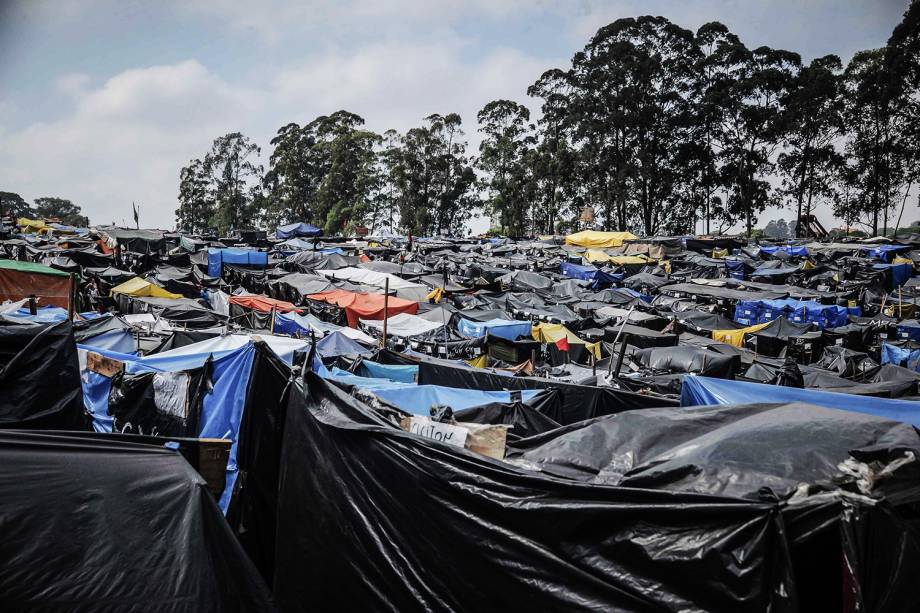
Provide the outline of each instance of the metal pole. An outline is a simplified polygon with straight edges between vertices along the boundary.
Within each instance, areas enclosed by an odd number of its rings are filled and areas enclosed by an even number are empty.
[[[75,307],[76,289],[75,274],[70,272],[70,284],[68,306],[68,318],[72,320],[74,316]]]
[[[389,283],[389,277],[386,277],[385,281],[384,310],[384,315],[382,337],[382,343],[381,348],[386,349],[387,333],[388,305]]]
[[[619,330],[612,344],[614,348],[615,348],[626,325],[631,317],[632,312],[636,309],[634,304],[630,309]],[[610,361],[608,364],[608,375],[613,375],[613,359],[612,355]],[[622,362],[622,351],[617,362]],[[625,337],[624,340],[624,345],[623,350],[625,350]],[[619,364],[616,371],[619,372]]]

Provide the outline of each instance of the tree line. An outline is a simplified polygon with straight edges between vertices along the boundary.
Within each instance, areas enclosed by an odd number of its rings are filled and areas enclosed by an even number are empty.
[[[35,199],[33,203],[29,203],[19,193],[4,191],[0,191],[0,217],[5,216],[10,218],[14,221],[20,218],[37,219],[57,219],[63,224],[82,228],[89,227],[89,218],[82,214],[81,207],[75,204],[70,200],[58,197],[40,197]]]
[[[290,123],[277,130],[267,169],[260,163],[260,148],[240,132],[221,136],[203,158],[193,160],[180,172],[178,226],[199,233],[306,220],[330,233],[350,234],[360,226],[419,234],[464,234],[467,221],[478,212],[490,216],[498,232],[514,236],[564,232],[575,228],[580,213],[589,206],[599,227],[648,235],[723,232],[740,224],[749,235],[763,212],[776,207],[792,208],[797,221],[826,206],[849,227],[860,226],[875,234],[900,224],[904,206],[919,175],[920,4],[912,3],[884,48],[856,52],[847,65],[831,54],[804,63],[798,53],[762,46],[751,50],[721,22],[706,23],[694,33],[661,17],[622,18],[600,29],[566,67],[549,69],[526,91],[538,113],[515,100],[491,100],[477,113],[478,151],[472,153],[459,114],[433,114],[405,133],[389,130],[380,135],[365,128],[364,119],[344,109],[302,125]]]

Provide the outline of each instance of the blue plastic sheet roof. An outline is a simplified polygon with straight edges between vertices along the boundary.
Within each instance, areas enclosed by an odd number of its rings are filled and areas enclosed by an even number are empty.
[[[223,264],[234,264],[242,266],[256,266],[265,267],[268,263],[268,253],[256,250],[235,248],[208,248],[208,276],[215,277],[221,277]]]
[[[532,324],[526,321],[497,319],[493,319],[485,321],[476,321],[460,318],[457,324],[457,330],[462,335],[471,338],[483,337],[487,334],[511,341],[516,341],[520,336],[528,337],[532,336]]]
[[[683,378],[681,397],[681,406],[687,407],[755,403],[779,403],[800,402],[835,409],[873,415],[884,418],[907,423],[920,427],[920,403],[912,401],[872,398],[842,393],[812,390],[695,376]]]
[[[296,237],[314,237],[322,234],[322,230],[310,224],[304,223],[294,223],[280,226],[276,230],[276,238],[280,239],[284,239]]]

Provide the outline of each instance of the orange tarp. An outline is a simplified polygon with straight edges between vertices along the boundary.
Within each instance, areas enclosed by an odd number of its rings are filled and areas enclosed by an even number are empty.
[[[375,294],[357,293],[338,289],[307,296],[309,299],[321,301],[336,305],[345,309],[349,327],[357,328],[358,319],[382,320],[384,316],[384,294]],[[418,302],[390,296],[388,300],[388,317],[402,313],[416,314],[418,310]]]
[[[270,312],[274,308],[279,312],[288,312],[297,310],[297,307],[292,303],[259,295],[235,295],[230,297],[229,304],[235,304],[262,312]]]

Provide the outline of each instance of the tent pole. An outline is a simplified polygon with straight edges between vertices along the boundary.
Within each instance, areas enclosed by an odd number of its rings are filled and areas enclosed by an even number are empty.
[[[76,291],[75,274],[70,272],[70,293],[68,303],[68,318],[73,320],[74,316],[75,307],[74,303],[76,298]]]
[[[388,307],[389,283],[389,277],[385,277],[384,311],[384,315],[382,335],[382,344],[381,348],[386,349],[387,333]]]

